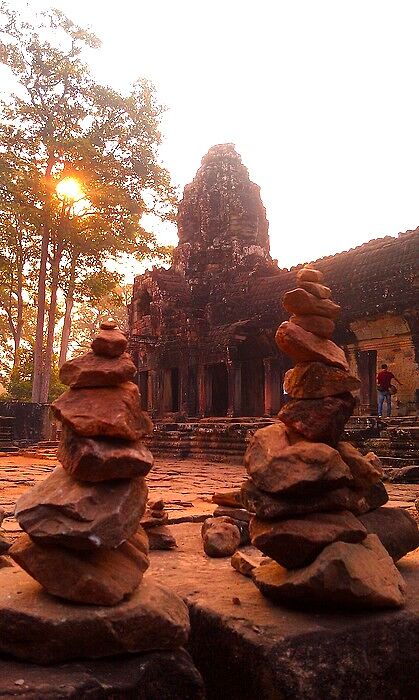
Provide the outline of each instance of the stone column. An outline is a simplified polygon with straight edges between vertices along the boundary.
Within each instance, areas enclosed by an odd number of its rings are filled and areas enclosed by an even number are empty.
[[[197,378],[198,400],[198,413],[199,417],[204,417],[206,410],[206,397],[205,374],[205,365],[199,365],[197,372]]]
[[[241,416],[241,364],[237,361],[227,361],[228,379],[228,408],[227,415],[231,417]]]
[[[180,376],[179,399],[179,406],[180,412],[186,416],[188,416],[188,365],[184,363],[180,365]]]
[[[281,403],[281,368],[278,359],[274,358],[264,358],[263,362],[264,366],[264,415],[269,416],[276,415],[280,409]]]

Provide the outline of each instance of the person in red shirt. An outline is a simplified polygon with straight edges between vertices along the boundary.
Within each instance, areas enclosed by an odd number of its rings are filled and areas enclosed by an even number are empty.
[[[378,408],[378,416],[382,418],[384,401],[386,401],[387,407],[387,417],[391,416],[391,392],[390,390],[392,378],[401,386],[401,384],[392,372],[388,371],[388,367],[387,364],[382,364],[380,370],[377,375]]]

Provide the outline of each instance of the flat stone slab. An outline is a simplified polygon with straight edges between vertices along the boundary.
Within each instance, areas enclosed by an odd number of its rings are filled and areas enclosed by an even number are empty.
[[[150,577],[140,585],[128,600],[111,607],[73,604],[50,596],[32,579],[18,567],[7,567],[0,570],[0,653],[40,664],[49,664],[76,659],[94,658],[157,650],[176,649],[186,644],[189,631],[188,611],[181,599],[166,588],[153,581]]]
[[[24,700],[56,700],[60,699],[79,700],[86,698],[93,700],[134,698],[140,700],[203,700],[205,696],[202,679],[188,653],[183,648],[175,651],[160,651],[126,657],[74,662],[46,667],[8,659],[0,659],[0,698],[20,698]]]
[[[191,623],[191,635],[188,647],[204,678],[209,699],[250,700],[257,698],[273,700],[379,700],[414,700],[419,684],[419,666],[416,659],[419,640],[419,550],[403,558],[397,565],[407,584],[407,606],[400,610],[381,612],[304,612],[273,604],[263,598],[251,580],[236,572],[228,560],[209,559],[203,554],[199,524],[183,524],[172,527],[178,546],[177,550],[151,553],[150,574],[183,597],[189,608]],[[241,550],[251,556],[256,550],[248,547]]]

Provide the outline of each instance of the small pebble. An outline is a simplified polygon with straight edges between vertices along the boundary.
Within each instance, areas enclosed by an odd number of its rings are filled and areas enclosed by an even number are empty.
[[[15,681],[15,685],[21,686],[24,685],[25,682],[24,679],[19,679]]]

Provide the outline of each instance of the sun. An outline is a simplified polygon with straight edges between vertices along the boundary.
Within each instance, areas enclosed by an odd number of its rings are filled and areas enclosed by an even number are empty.
[[[82,188],[80,182],[76,178],[70,177],[66,177],[59,181],[56,187],[56,192],[58,197],[62,200],[66,200],[70,202],[76,202],[84,198],[85,194]]]

